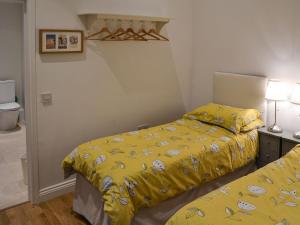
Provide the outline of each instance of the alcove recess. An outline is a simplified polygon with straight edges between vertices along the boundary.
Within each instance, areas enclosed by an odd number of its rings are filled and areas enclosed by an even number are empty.
[[[98,13],[80,13],[79,15],[86,27],[86,40],[113,41],[168,41],[169,39],[163,35],[161,33],[162,28],[169,22],[169,18],[155,17],[142,16],[128,15],[108,14]]]

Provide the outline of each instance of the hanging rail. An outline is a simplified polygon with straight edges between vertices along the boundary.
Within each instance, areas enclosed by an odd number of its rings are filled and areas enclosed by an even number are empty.
[[[131,16],[124,15],[106,14],[83,13],[79,15],[80,17],[86,25],[88,31],[88,35],[86,36],[86,40],[114,41],[169,41],[169,39],[160,33],[163,26],[169,22],[169,19],[165,18],[157,17]]]

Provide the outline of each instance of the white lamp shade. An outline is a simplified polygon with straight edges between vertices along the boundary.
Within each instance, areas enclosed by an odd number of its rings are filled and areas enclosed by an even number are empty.
[[[300,104],[300,83],[297,83],[294,90],[292,95],[290,101],[295,104]]]
[[[280,101],[284,101],[288,99],[287,88],[285,84],[279,81],[274,80],[270,80],[268,83],[266,95],[265,99],[266,98],[267,100]]]

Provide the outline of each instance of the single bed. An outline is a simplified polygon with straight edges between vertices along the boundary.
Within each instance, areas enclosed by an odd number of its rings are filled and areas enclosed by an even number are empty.
[[[165,225],[207,225],[211,224],[218,225],[253,224],[276,225],[286,225],[299,224],[300,216],[300,144],[285,156],[277,161],[272,163],[261,169],[245,177],[239,179],[210,193],[187,205],[176,213]]]
[[[257,151],[257,131],[255,130],[246,133],[236,134],[220,127],[199,122],[200,121],[183,118],[174,122],[138,132],[132,132],[92,141],[81,146],[71,153],[64,167],[67,176],[75,172],[77,176],[73,210],[87,218],[92,225],[155,225],[164,224],[176,210],[202,195],[244,175],[255,169],[255,158]],[[266,79],[262,77],[249,76],[221,73],[216,73],[214,77],[214,102],[239,107],[259,109],[264,114],[264,92]],[[103,166],[101,170],[94,170],[97,165]],[[75,162],[76,157],[81,159]]]

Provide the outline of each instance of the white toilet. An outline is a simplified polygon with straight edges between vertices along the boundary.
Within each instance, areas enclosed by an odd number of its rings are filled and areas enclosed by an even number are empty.
[[[15,101],[15,81],[13,80],[7,80],[5,81],[0,81],[0,131],[6,131],[11,130],[17,127],[17,125],[19,117],[21,106],[17,103]]]

